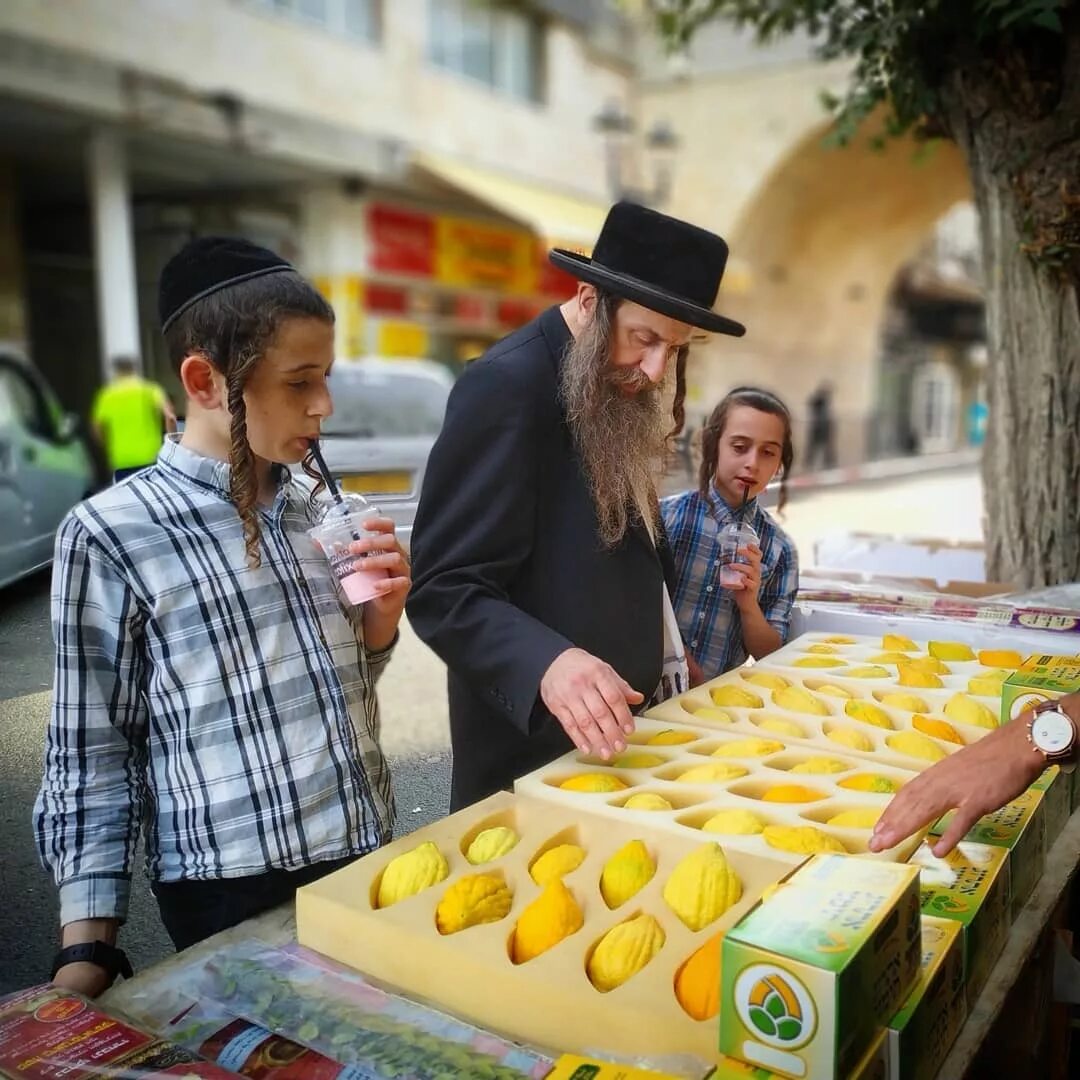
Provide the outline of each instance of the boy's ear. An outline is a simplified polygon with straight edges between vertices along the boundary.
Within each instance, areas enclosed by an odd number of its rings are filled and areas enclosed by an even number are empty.
[[[193,353],[184,358],[180,366],[179,375],[187,397],[204,409],[211,410],[225,407],[227,404],[224,380],[218,370],[205,355]]]

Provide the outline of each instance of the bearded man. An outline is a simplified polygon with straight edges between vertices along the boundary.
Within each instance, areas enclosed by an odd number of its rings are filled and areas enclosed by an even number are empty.
[[[444,425],[429,460],[412,538],[413,584],[406,611],[416,632],[447,664],[453,758],[452,810],[468,805],[573,748],[607,759],[625,749],[634,714],[658,689],[665,657],[665,562],[654,478],[670,438],[682,427],[687,351],[694,328],[740,336],[744,327],[712,311],[727,258],[727,245],[718,235],[625,201],[611,208],[591,258],[556,248],[549,259],[579,279],[577,294],[498,343],[464,372],[451,393]]]

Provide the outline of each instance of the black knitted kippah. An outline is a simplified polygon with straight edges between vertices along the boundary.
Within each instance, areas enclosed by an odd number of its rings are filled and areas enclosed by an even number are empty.
[[[202,237],[191,241],[167,262],[161,274],[158,295],[159,316],[163,333],[174,320],[194,303],[228,286],[268,274],[296,270],[291,264],[273,252],[243,239],[228,237]]]

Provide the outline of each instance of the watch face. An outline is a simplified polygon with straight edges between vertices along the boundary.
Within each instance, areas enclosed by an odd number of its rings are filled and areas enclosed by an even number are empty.
[[[1075,738],[1075,732],[1072,722],[1058,710],[1050,710],[1036,716],[1032,724],[1031,733],[1032,741],[1039,749],[1048,754],[1059,753],[1069,748]]]

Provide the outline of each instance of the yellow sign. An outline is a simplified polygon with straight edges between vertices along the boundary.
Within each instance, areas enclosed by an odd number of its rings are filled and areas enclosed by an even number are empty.
[[[383,321],[378,329],[377,340],[377,352],[383,357],[423,357],[429,354],[429,337],[427,329],[422,325],[416,323],[403,321]]]
[[[335,311],[335,353],[344,359],[354,359],[362,356],[366,353],[364,299],[364,286],[362,278],[357,275],[342,274],[331,276],[318,276],[311,279],[315,287],[328,301]]]
[[[514,293],[529,294],[536,290],[537,269],[534,258],[534,239],[531,234],[486,225],[451,217],[436,217],[436,276],[442,282],[457,287],[479,287]]]

